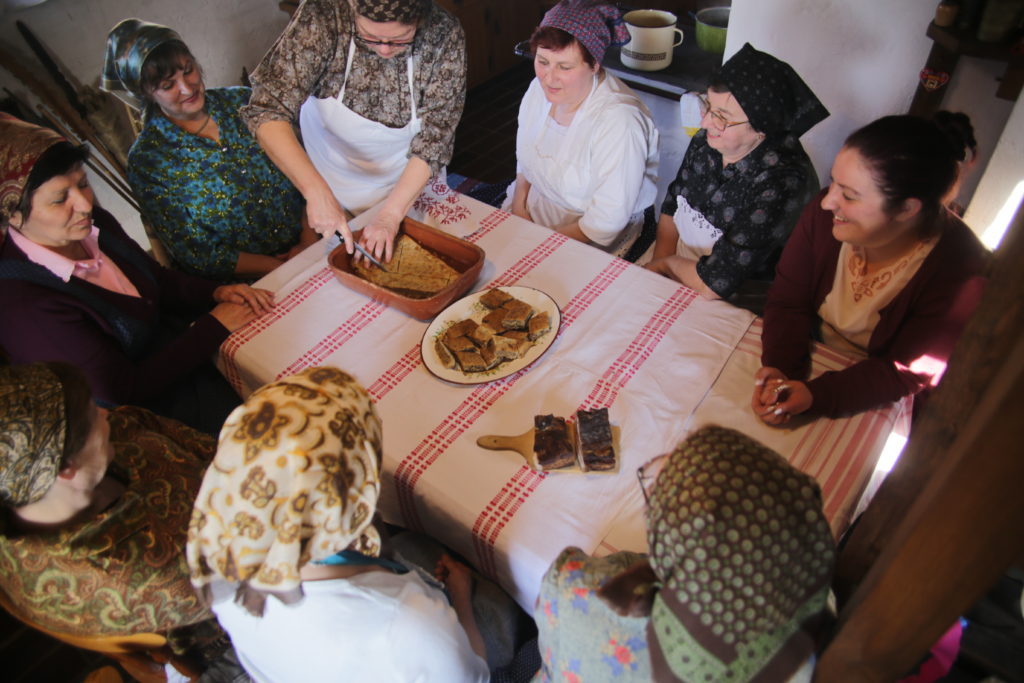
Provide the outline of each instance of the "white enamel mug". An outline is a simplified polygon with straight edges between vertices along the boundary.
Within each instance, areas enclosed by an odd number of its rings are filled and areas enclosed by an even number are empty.
[[[637,70],[652,71],[663,69],[671,64],[674,47],[679,45],[683,40],[683,32],[676,27],[677,17],[673,13],[659,10],[635,10],[627,13],[623,17],[630,35],[630,41],[621,48],[621,60],[624,66]]]

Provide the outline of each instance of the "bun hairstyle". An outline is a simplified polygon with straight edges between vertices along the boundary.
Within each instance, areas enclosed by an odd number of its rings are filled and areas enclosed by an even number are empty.
[[[964,145],[957,146],[935,121],[909,115],[895,115],[881,118],[857,130],[847,138],[844,147],[858,152],[871,170],[876,184],[886,200],[885,210],[892,214],[898,213],[905,201],[912,198],[921,201],[918,229],[922,239],[934,236],[941,230],[941,222],[937,220],[943,210],[943,200],[958,177],[958,161],[963,158]]]
[[[933,119],[946,136],[950,142],[960,153],[957,160],[961,162],[970,162],[977,156],[977,141],[974,134],[974,129],[969,116],[961,112],[953,112],[945,110],[940,110],[933,115]]]

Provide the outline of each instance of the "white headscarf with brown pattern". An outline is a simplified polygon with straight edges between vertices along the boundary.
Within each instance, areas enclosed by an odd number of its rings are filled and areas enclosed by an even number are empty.
[[[221,432],[217,454],[206,473],[193,510],[186,551],[192,583],[208,603],[211,597],[210,583],[219,578],[239,585],[236,600],[252,613],[260,616],[267,595],[273,595],[288,604],[302,598],[300,568],[308,562],[320,560],[350,548],[375,557],[380,552],[380,539],[372,523],[380,487],[381,424],[368,394],[352,377],[337,369],[315,367],[260,388],[230,415]]]

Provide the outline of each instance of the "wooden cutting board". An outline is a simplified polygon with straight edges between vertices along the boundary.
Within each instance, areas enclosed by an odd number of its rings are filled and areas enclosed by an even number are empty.
[[[518,452],[526,461],[529,467],[537,471],[546,471],[556,473],[583,473],[577,465],[554,470],[544,470],[538,465],[534,448],[534,428],[522,434],[513,436],[497,435],[486,435],[478,437],[476,445],[489,450],[506,450]],[[594,474],[613,474],[619,472],[620,456],[620,428],[615,425],[611,425],[613,448],[616,454],[616,467],[610,470],[586,472]],[[571,422],[568,426],[570,430],[570,436],[575,442],[575,424]]]

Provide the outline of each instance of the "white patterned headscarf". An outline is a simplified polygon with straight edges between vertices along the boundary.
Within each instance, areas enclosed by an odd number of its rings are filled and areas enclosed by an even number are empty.
[[[372,523],[380,487],[381,424],[368,394],[352,377],[336,368],[314,368],[262,387],[230,415],[221,432],[217,454],[206,473],[193,510],[186,551],[192,583],[207,602],[211,601],[210,582],[221,579],[238,585],[236,600],[255,615],[261,615],[267,594],[291,604],[302,597],[299,571],[307,562],[321,560],[349,548],[375,557],[380,553],[380,539]]]

